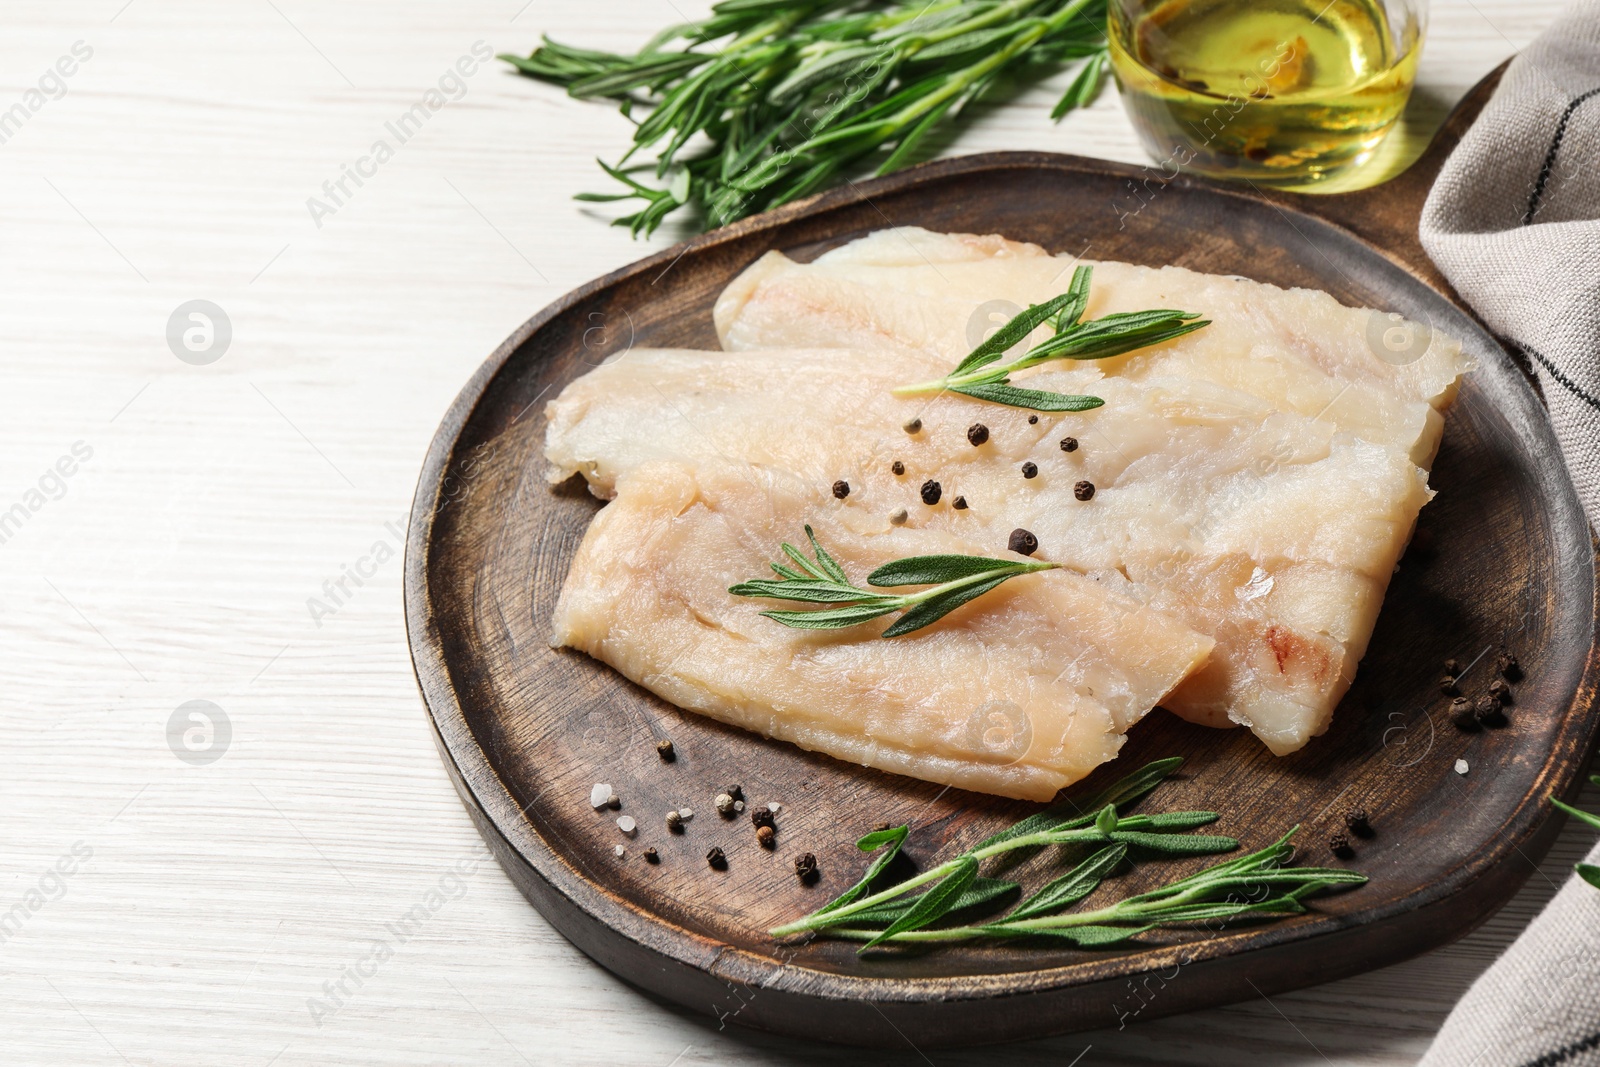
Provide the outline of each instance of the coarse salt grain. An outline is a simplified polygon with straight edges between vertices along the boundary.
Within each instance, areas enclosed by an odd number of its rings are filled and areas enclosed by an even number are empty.
[[[677,809],[680,818],[686,821],[692,818],[693,812],[691,808],[685,806]]]
[[[1468,762],[1464,759],[1457,759],[1454,764],[1454,768],[1457,774],[1462,775],[1466,775],[1469,770]]]
[[[591,806],[598,810],[607,807],[613,794],[612,785],[604,783],[600,783],[593,786],[589,800]]]
[[[630,816],[625,815],[617,818],[617,823],[619,830],[625,834],[631,835],[635,833],[637,826],[636,820]]]
[[[778,813],[781,809],[782,805],[777,802],[769,802],[767,806],[768,810],[773,813]]]
[[[615,855],[618,857],[624,856],[626,851],[625,846],[619,844],[614,846],[613,850]]]

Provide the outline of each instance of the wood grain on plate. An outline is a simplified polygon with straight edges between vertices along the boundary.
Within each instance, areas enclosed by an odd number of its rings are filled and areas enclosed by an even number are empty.
[[[536,315],[492,355],[453,405],[431,448],[415,499],[407,553],[406,598],[413,658],[447,764],[469,811],[518,886],[559,930],[603,965],[649,991],[736,1024],[863,1044],[969,1045],[1108,1025],[1150,1002],[1142,1018],[1308,985],[1394,962],[1466,933],[1513,893],[1531,869],[1508,856],[1540,857],[1554,836],[1545,794],[1570,791],[1594,738],[1595,548],[1534,390],[1512,360],[1450,296],[1415,243],[1415,217],[1440,160],[1488,93],[1483,85],[1468,98],[1427,156],[1393,183],[1355,195],[1318,198],[1217,186],[1074,157],[1016,152],[953,159],[841,190],[699,238],[583,287]],[[1349,808],[1365,808],[1379,832],[1354,862],[1372,881],[1290,920],[1147,936],[1137,944],[1103,952],[987,944],[863,961],[843,942],[774,943],[763,930],[812,908],[857,878],[865,860],[849,843],[876,823],[909,821],[914,861],[969,844],[1036,807],[865,770],[683,713],[582,654],[548,647],[549,619],[571,557],[599,504],[575,481],[553,489],[544,482],[542,402],[579,374],[636,346],[717,347],[709,309],[724,284],[772,247],[801,259],[894,223],[1007,236],[1095,258],[1181,266],[1328,291],[1344,303],[1395,311],[1461,338],[1478,363],[1451,413],[1417,540],[1394,579],[1369,650],[1329,732],[1289,758],[1273,758],[1246,730],[1212,731],[1157,713],[1133,730],[1121,757],[1081,789],[1123,774],[1151,758],[1181,753],[1188,761],[1156,803],[1224,812],[1218,828],[1257,848],[1298,822],[1308,859],[1327,863],[1326,841]],[[1450,728],[1436,681],[1447,656],[1475,662],[1463,685],[1486,686],[1499,643],[1513,646],[1526,670],[1507,729],[1466,736]],[[778,849],[760,850],[747,819],[720,820],[710,801],[733,782],[756,804],[781,801]],[[592,783],[610,782],[641,829],[629,839],[587,802]],[[1119,882],[1132,892],[1200,864],[1146,864]],[[823,879],[806,888],[792,874],[795,855],[816,852]],[[684,835],[667,833],[663,813],[685,804],[697,810]],[[715,844],[729,855],[726,872],[709,870],[703,854]],[[654,746],[671,738],[678,760],[663,764]]]

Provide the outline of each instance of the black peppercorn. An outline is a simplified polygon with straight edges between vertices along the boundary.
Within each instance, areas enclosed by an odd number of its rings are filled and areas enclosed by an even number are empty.
[[[1036,536],[1026,529],[1018,528],[1011,532],[1008,543],[1009,550],[1025,555],[1032,555],[1038,548],[1038,541]]]
[[[1497,678],[1489,684],[1488,693],[1507,706],[1513,702],[1511,686],[1502,678]]]
[[[659,864],[660,858],[657,851],[653,846],[645,849],[643,854],[647,863],[654,864]]]
[[[873,828],[873,832],[880,832],[888,830],[891,828],[891,823],[886,821],[876,824]]]
[[[656,748],[658,755],[662,762],[670,763],[675,761],[675,749],[673,743],[669,740],[662,740],[657,743]]]
[[[967,431],[967,438],[970,444],[975,447],[984,444],[989,438],[989,430],[984,424],[978,423],[969,427]]]
[[[1442,694],[1454,696],[1458,694],[1459,690],[1457,682],[1457,677],[1453,675],[1447,674],[1440,677],[1437,684],[1439,690]]]
[[[1445,674],[1458,676],[1461,672],[1461,666],[1459,661],[1454,658],[1449,658],[1444,661],[1443,670]]]
[[[1486,693],[1478,697],[1473,707],[1473,713],[1478,722],[1485,726],[1493,728],[1505,725],[1506,721],[1502,705],[1498,699],[1492,695]]]
[[[1463,697],[1457,697],[1451,704],[1450,715],[1452,724],[1459,730],[1466,732],[1475,732],[1480,729],[1480,725],[1473,712],[1472,703]]]
[[[1374,836],[1374,831],[1370,823],[1367,812],[1363,809],[1356,809],[1347,814],[1345,822],[1350,832],[1362,838],[1370,838]]]
[[[843,499],[847,498],[850,492],[850,487],[847,481],[843,480],[837,480],[832,487],[833,496],[837,499]]]
[[[1071,453],[1078,449],[1079,443],[1075,437],[1067,436],[1060,441],[1060,447],[1063,452]]]
[[[1037,415],[1030,415],[1028,419],[1029,425],[1035,425],[1038,423],[1039,419]]]
[[[957,510],[965,510],[969,507],[965,497],[958,495],[952,503],[952,507]]]
[[[1350,844],[1349,839],[1343,834],[1334,834],[1329,840],[1330,851],[1339,858],[1348,860],[1354,856],[1354,851]]]
[[[1510,681],[1515,681],[1521,678],[1522,672],[1516,656],[1508,649],[1502,649],[1497,658],[1496,665],[1497,672]]]
[[[1022,463],[1021,472],[1025,479],[1031,479],[1037,476],[1038,471],[1037,467],[1032,461]]]
[[[929,506],[936,505],[941,498],[942,490],[940,483],[935,480],[929,479],[922,484],[920,491],[922,501]]]
[[[903,462],[897,460],[892,462],[891,466],[891,470],[894,475],[899,476],[905,474],[905,467]]]
[[[1080,501],[1089,501],[1094,497],[1096,490],[1094,484],[1088,480],[1083,480],[1076,483],[1074,487],[1074,496]]]
[[[751,821],[754,826],[758,828],[763,827],[775,827],[775,822],[773,814],[768,808],[757,808],[751,811]]]
[[[714,846],[706,853],[707,864],[714,869],[721,870],[726,869],[727,864],[724,852],[720,847]]]
[[[741,785],[735,784],[728,786],[725,790],[733,801],[743,801],[745,798]]]
[[[922,420],[919,418],[913,418],[902,427],[909,434],[914,435],[920,432],[922,428]]]
[[[794,866],[797,877],[805,884],[810,884],[816,881],[819,876],[816,858],[813,853],[806,853],[796,859]]]

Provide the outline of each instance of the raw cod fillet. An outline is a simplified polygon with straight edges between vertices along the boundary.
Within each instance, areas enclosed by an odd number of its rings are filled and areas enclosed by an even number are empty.
[[[611,497],[619,479],[658,459],[697,465],[737,456],[760,469],[788,473],[819,496],[818,513],[860,515],[887,530],[889,514],[904,507],[910,527],[941,530],[976,542],[985,555],[1001,551],[1018,525],[1039,537],[1037,557],[1066,564],[1179,617],[1218,641],[1210,662],[1166,701],[1222,726],[1240,700],[1249,699],[1254,730],[1274,749],[1293,750],[1324,725],[1365,649],[1398,550],[1427,495],[1424,477],[1408,457],[1338,434],[1330,422],[1272,410],[1263,400],[1218,386],[1101,378],[1092,363],[1038,374],[1030,382],[1063,392],[1093,391],[1116,413],[1116,440],[1080,428],[1098,413],[1027,421],[1029,413],[948,394],[913,402],[890,395],[893,385],[928,378],[932,361],[926,355],[825,349],[731,352],[636,350],[570,384],[548,407],[547,454],[552,482],[582,472],[596,496]],[[974,448],[966,431],[979,418],[990,429],[988,442]],[[942,485],[938,505],[924,504],[920,486],[931,477]],[[1085,479],[1100,487],[1092,501],[1077,501],[1073,486]],[[1077,451],[1064,454],[1058,440],[1069,432],[1081,438]],[[924,424],[915,436],[900,428],[911,412]],[[842,502],[828,491],[837,479],[851,486]],[[1019,470],[1031,459],[1039,472],[1029,480]],[[796,418],[796,412],[820,412],[827,418]]]
[[[878,624],[833,631],[790,630],[758,614],[774,602],[728,596],[729,585],[766,574],[781,540],[800,540],[806,522],[857,582],[880,564],[912,554],[978,553],[978,546],[944,532],[892,527],[873,511],[823,508],[812,486],[785,472],[705,460],[692,466],[669,462],[642,463],[608,484],[615,497],[596,517],[577,552],[556,609],[553,642],[585,651],[677,706],[838,758],[956,787],[1042,802],[1117,753],[1124,731],[1206,658],[1213,642],[1179,622],[1085,576],[1062,569],[1017,577],[925,629],[895,639],[877,639]]]
[[[1231,385],[1279,407],[1329,419],[1375,443],[1411,442],[1419,466],[1430,465],[1443,426],[1439,413],[1452,402],[1466,364],[1457,341],[1436,332],[1417,357],[1403,338],[1386,335],[1401,320],[1374,310],[1347,308],[1323,291],[1280,288],[1242,278],[1050,255],[1038,246],[994,236],[948,235],[907,227],[875,232],[802,265],[771,251],[731,282],[715,304],[714,319],[724,349],[845,347],[865,351],[912,350],[955,363],[1010,314],[1063,293],[1077,264],[1095,267],[1086,319],[1116,311],[1173,308],[1202,313],[1213,324],[1176,342],[1096,362],[1103,374],[1136,378],[1165,373]],[[1403,406],[1419,400],[1432,409],[1432,417]],[[1375,354],[1387,341],[1397,347],[1386,359]]]
[[[853,486],[845,506],[884,513],[905,506],[913,522],[1001,546],[1014,525],[1037,533],[1045,557],[1127,584],[1130,593],[1185,619],[1219,643],[1208,664],[1165,702],[1181,715],[1210,725],[1247,724],[1275,753],[1291,752],[1324,731],[1367,646],[1388,580],[1429,492],[1425,481],[1464,363],[1456,342],[1436,334],[1418,359],[1378,358],[1372,340],[1375,312],[1344,308],[1327,295],[1175,269],[1096,263],[1088,316],[1160,306],[1203,312],[1214,324],[1175,342],[1109,360],[1049,366],[1026,376],[1028,386],[1103,396],[1106,408],[1027,423],[1027,412],[955,397],[895,400],[888,387],[944,374],[983,334],[972,332],[974,311],[990,300],[1012,305],[993,321],[1063,290],[1074,262],[1004,238],[882,231],[802,265],[770,253],[729,286],[717,306],[717,326],[730,354],[637,352],[571,387],[551,406],[550,458],[559,477],[581,470],[603,497],[618,474],[657,457],[691,462],[736,456],[826,484],[843,477]],[[931,475],[944,486],[939,507],[924,507],[916,490]],[[982,449],[968,445],[964,428],[980,420],[992,431]],[[1078,502],[1070,490],[1081,479],[1098,487],[1092,502]],[[913,439],[898,428],[914,413],[926,427]],[[1039,477],[1023,481],[1016,472],[1025,459],[1038,464]],[[790,344],[842,346],[832,350],[760,350]],[[1068,433],[1082,444],[1068,455],[1056,443]],[[888,462],[904,460],[907,476],[890,476]],[[958,494],[972,507],[950,509]]]

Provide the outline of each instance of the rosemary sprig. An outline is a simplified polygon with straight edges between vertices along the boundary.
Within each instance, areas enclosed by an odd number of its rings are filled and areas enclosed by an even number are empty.
[[[1004,78],[1035,81],[1074,61],[1087,60],[1051,116],[1091,103],[1105,80],[1104,0],[722,0],[707,19],[667,28],[632,55],[580,49],[545,39],[528,57],[501,55],[522,74],[564,86],[575,99],[615,99],[625,114],[649,109],[635,130],[632,147],[608,172],[625,184],[624,191],[584,199],[643,199],[644,208],[615,222],[648,235],[668,214],[689,205],[712,227],[794,200],[867,165],[884,174],[912,162],[933,130],[964,121],[968,108]],[[622,174],[652,171],[658,181],[675,171],[673,182],[656,188]],[[628,159],[652,151],[653,162],[629,172]]]
[[[1112,313],[1086,322],[1080,320],[1087,306],[1092,267],[1078,266],[1065,294],[1021,312],[960,362],[951,373],[939,379],[896,387],[892,393],[902,396],[948,391],[1010,406],[1043,411],[1084,411],[1104,405],[1100,397],[1018,388],[1010,384],[1010,375],[1056,359],[1087,360],[1108,358],[1176,338],[1209,325],[1210,320],[1200,320],[1197,313],[1169,310]],[[1008,363],[998,364],[1006,352],[1044,323],[1051,326],[1055,334]]]
[[[1160,926],[1252,916],[1301,913],[1307,897],[1334,887],[1361,885],[1366,877],[1344,869],[1291,866],[1293,828],[1273,845],[1096,909],[1066,912],[1095,891],[1133,852],[1157,855],[1191,855],[1231,851],[1238,843],[1227,837],[1183,833],[1217,819],[1215,812],[1180,812],[1152,815],[1124,815],[1120,811],[1148,793],[1182,762],[1174,758],[1151,763],[1085,803],[1088,812],[1067,817],[1061,806],[1033,815],[955,858],[875,893],[871,890],[900,849],[909,831],[903,826],[866,835],[857,844],[864,851],[882,850],[860,882],[809,916],[768,931],[775,938],[806,932],[864,942],[861,952],[882,944],[930,943],[1026,937],[1065,939],[1083,947],[1114,944]],[[989,908],[1019,886],[978,875],[982,861],[1002,853],[1047,845],[1098,846],[1071,870],[1045,885],[997,920],[961,925],[936,925],[956,914]],[[907,892],[931,883],[930,889],[905,900]]]
[[[1549,799],[1555,807],[1594,828],[1600,829],[1600,818],[1567,804],[1550,794]],[[1586,882],[1592,886],[1600,889],[1600,866],[1581,862],[1574,865],[1575,872]],[[1600,775],[1590,775],[1591,784],[1600,785]]]
[[[882,588],[927,584],[933,587],[911,594],[885,594],[853,585],[840,564],[820,546],[809,524],[804,527],[815,557],[809,558],[791,543],[782,543],[782,550],[799,570],[776,563],[770,564],[779,579],[753,580],[733,585],[728,591],[735,596],[772,598],[803,603],[844,605],[819,611],[767,610],[763,615],[792,628],[818,630],[845,628],[901,610],[906,612],[880,635],[885,638],[900,636],[922,628],[1016,576],[1058,568],[1056,563],[1006,560],[953,554],[908,557],[882,565],[867,576],[868,584]]]

